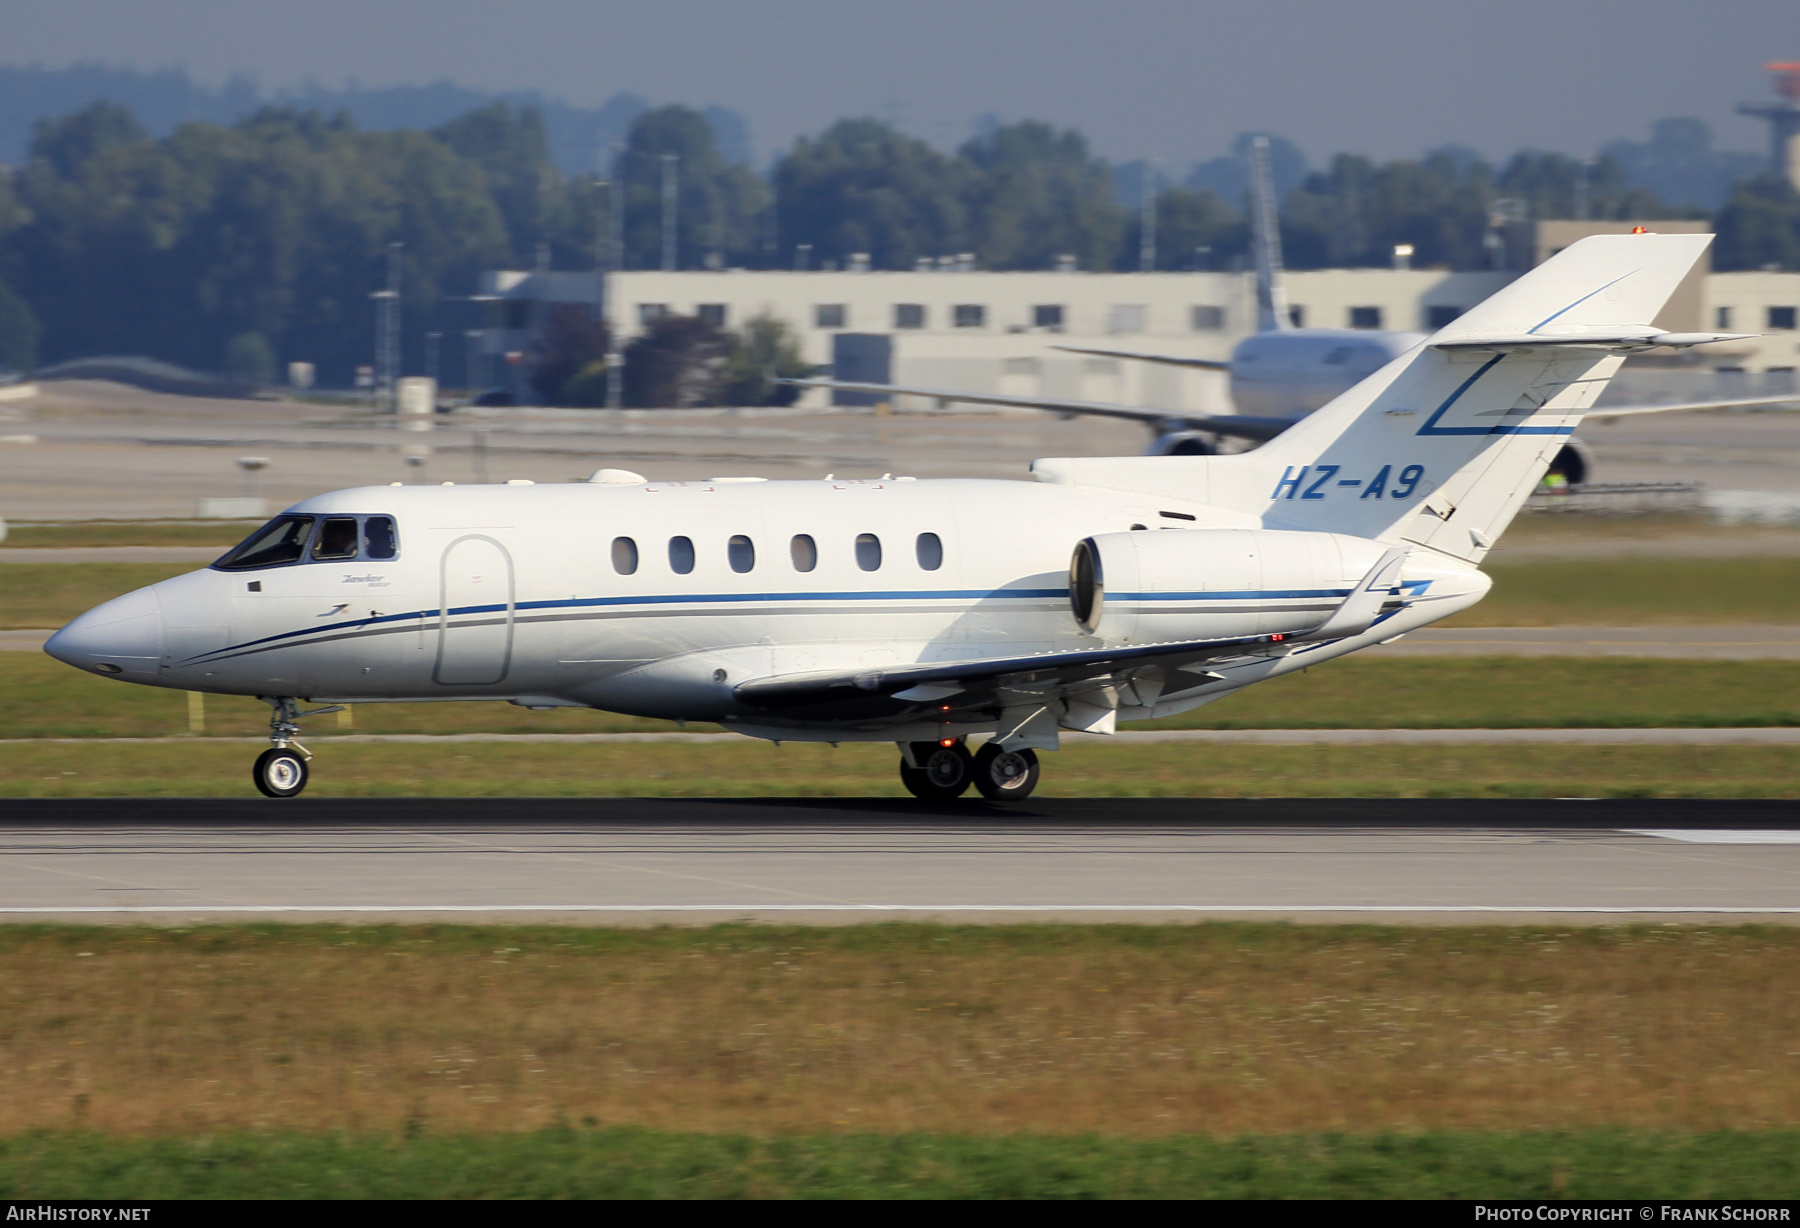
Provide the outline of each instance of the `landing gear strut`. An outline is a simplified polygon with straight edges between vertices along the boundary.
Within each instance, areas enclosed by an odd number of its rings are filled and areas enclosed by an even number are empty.
[[[305,717],[342,711],[342,706],[330,706],[302,712],[295,697],[265,697],[264,701],[271,705],[270,732],[271,748],[260,755],[255,762],[252,773],[253,782],[262,794],[271,798],[290,798],[298,795],[306,786],[309,776],[308,763],[313,756],[297,741],[298,721]]]

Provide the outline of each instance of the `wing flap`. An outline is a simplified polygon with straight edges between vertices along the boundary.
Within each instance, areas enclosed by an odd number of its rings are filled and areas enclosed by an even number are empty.
[[[982,706],[1004,692],[1052,695],[1072,685],[1130,673],[1153,666],[1176,669],[1242,656],[1294,637],[1281,633],[1251,637],[1171,643],[922,664],[870,671],[789,675],[747,681],[734,688],[734,698],[755,709],[807,708],[878,697],[895,700],[905,705],[967,707]]]

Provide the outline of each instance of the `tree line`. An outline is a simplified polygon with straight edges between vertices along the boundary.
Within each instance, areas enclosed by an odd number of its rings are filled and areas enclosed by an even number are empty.
[[[609,176],[564,174],[552,158],[539,112],[499,101],[431,129],[363,132],[344,114],[265,106],[230,124],[191,122],[155,139],[124,106],[102,101],[35,126],[26,163],[0,176],[0,366],[15,369],[97,354],[140,354],[199,368],[263,376],[278,359],[315,362],[323,383],[344,384],[373,351],[373,292],[383,287],[389,243],[402,243],[404,352],[417,372],[427,331],[453,336],[483,323],[484,305],[468,301],[481,270],[507,267],[658,268],[671,254],[677,267],[830,268],[865,255],[874,268],[899,269],[966,253],[980,269],[1047,269],[1068,258],[1087,271],[1144,268],[1146,218],[1155,226],[1151,267],[1166,271],[1243,268],[1250,246],[1244,199],[1200,181],[1155,186],[1147,210],[1119,190],[1120,175],[1075,132],[1032,121],[996,126],[947,153],[875,119],[844,119],[797,143],[764,176],[722,153],[707,117],[683,105],[638,114]],[[1415,267],[1488,268],[1495,224],[1508,218],[1705,216],[1631,185],[1618,161],[1525,151],[1498,165],[1449,149],[1423,158],[1382,162],[1345,154],[1298,180],[1282,201],[1284,247],[1291,268],[1385,265],[1395,243],[1412,244]],[[1800,199],[1784,179],[1741,178],[1716,215],[1715,267],[1800,269]],[[711,340],[720,380],[769,367],[743,337]],[[664,234],[668,192],[673,192],[674,235]]]

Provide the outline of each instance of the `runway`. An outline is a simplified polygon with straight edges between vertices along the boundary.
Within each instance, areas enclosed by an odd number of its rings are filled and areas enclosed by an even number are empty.
[[[710,923],[726,920],[835,923],[877,920],[1162,922],[1238,918],[1377,922],[1560,923],[1800,921],[1800,803],[1788,801],[1220,800],[1043,800],[1002,807],[970,802],[945,809],[889,800],[305,800],[282,803],[211,800],[13,800],[0,818],[0,919],[178,924],[233,919],[300,921],[555,921],[591,924]]]

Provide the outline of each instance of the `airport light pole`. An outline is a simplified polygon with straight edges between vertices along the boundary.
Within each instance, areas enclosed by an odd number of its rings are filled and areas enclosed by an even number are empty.
[[[1147,159],[1143,164],[1141,174],[1140,270],[1146,273],[1155,271],[1156,261],[1156,203],[1155,196],[1156,176],[1155,163]]]
[[[487,381],[477,377],[484,374],[480,367],[482,356],[482,344],[485,337],[485,329],[467,329],[465,333],[465,379],[470,397],[479,396]]]
[[[400,364],[400,322],[401,256],[403,245],[400,241],[391,241],[387,248],[386,288],[371,295],[377,302],[377,344],[375,380],[376,401],[390,412],[397,411],[396,395]]]
[[[678,175],[678,155],[664,153],[661,157],[662,171],[662,270],[666,272],[675,271],[677,267]]]
[[[622,357],[618,347],[616,314],[614,310],[616,274],[623,270],[625,259],[624,232],[624,171],[622,146],[614,142],[612,148],[608,227],[609,240],[605,257],[596,273],[601,318],[607,329],[607,351],[605,355],[605,404],[610,409],[618,409],[622,403]]]

